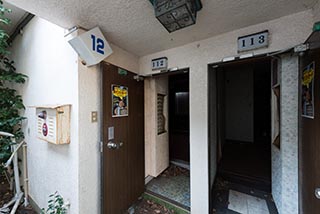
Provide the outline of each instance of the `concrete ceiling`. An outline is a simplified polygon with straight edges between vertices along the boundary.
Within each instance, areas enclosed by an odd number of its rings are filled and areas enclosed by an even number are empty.
[[[165,29],[157,20],[154,16],[153,8],[149,0],[42,0],[6,0],[9,2],[27,11],[43,18],[65,28],[69,28],[78,25],[87,29],[90,29],[96,26],[100,27],[108,40],[122,48],[136,55],[141,56],[200,40],[233,30],[267,21],[312,8],[318,0],[202,0],[203,8],[198,14],[197,20],[197,24],[192,26],[170,34]]]
[[[1,25],[1,28],[5,30],[10,36],[16,28],[19,23],[25,18],[28,13],[25,11],[17,7],[6,2],[4,2],[3,5],[4,7],[12,10],[12,12],[5,15],[7,16],[4,17],[10,18],[11,22],[11,24],[9,25]]]

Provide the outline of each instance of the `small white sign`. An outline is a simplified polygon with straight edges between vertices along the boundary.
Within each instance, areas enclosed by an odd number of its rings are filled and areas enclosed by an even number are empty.
[[[161,57],[163,58],[152,59],[152,65],[151,63],[152,70],[154,70],[167,69],[168,63],[168,58],[166,57]]]
[[[112,50],[110,46],[107,41],[98,27],[96,27],[91,30],[80,35],[70,40],[69,41],[70,44],[84,61],[85,61],[86,65],[89,66],[94,65],[99,63],[107,57],[112,54]]]
[[[269,33],[268,31],[264,31],[262,32],[253,34],[241,37],[238,38],[238,52],[242,52],[257,49],[265,47],[268,47],[269,43],[269,37],[268,39]]]

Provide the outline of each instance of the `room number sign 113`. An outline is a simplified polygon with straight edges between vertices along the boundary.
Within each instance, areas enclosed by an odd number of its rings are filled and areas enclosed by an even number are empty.
[[[268,47],[269,41],[269,37],[268,39],[269,33],[268,31],[264,31],[262,32],[253,34],[245,36],[239,37],[238,40],[238,52],[248,51],[265,47]]]

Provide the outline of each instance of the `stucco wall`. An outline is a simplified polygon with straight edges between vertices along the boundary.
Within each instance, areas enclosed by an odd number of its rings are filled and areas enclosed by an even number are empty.
[[[79,174],[79,162],[78,109],[78,56],[64,39],[64,29],[57,26],[42,19],[36,17],[25,27],[23,35],[18,35],[13,43],[12,52],[12,60],[14,58],[17,71],[25,74],[29,77],[25,85],[18,89],[22,95],[26,106],[26,110],[24,115],[27,119],[24,124],[25,139],[28,144],[28,170],[30,191],[30,195],[39,207],[47,207],[48,195],[58,191],[65,199],[71,201],[70,214],[79,214],[79,202],[78,198],[79,192]],[[71,143],[68,145],[53,145],[37,138],[36,133],[37,129],[35,108],[29,106],[47,105],[45,104],[71,104]]]
[[[298,94],[299,86],[298,82],[299,72],[299,60],[298,56],[292,56],[288,54],[282,57],[281,82],[281,109],[280,118],[281,148],[280,150],[281,154],[281,168],[282,172],[281,179],[281,200],[282,198],[281,207],[278,213],[283,214],[289,213],[292,214],[298,214],[298,149],[298,98],[299,100]]]
[[[313,16],[314,22],[319,22],[320,20],[320,1],[318,0],[318,1],[313,8]]]
[[[209,210],[208,205],[209,195],[208,186],[209,182],[208,161],[208,107],[207,99],[208,91],[207,64],[220,61],[224,57],[237,55],[237,37],[261,31],[268,29],[270,33],[270,43],[268,48],[256,50],[254,54],[271,52],[288,48],[296,45],[305,41],[311,31],[313,22],[313,16],[311,10],[309,10],[260,24],[234,31],[204,40],[192,43],[176,48],[148,55],[140,58],[140,74],[146,74],[151,73],[150,63],[152,59],[164,56],[168,57],[169,67],[190,68],[190,141],[191,175],[191,213],[208,213]]]

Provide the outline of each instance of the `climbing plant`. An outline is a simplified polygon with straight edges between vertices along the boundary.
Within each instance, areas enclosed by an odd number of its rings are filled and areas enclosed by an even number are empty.
[[[47,209],[43,208],[42,207],[41,214],[67,214],[67,208],[66,208],[64,200],[62,196],[57,192],[54,193],[49,196],[48,207]]]
[[[3,6],[3,2],[0,0],[0,131],[8,132],[14,134],[17,140],[21,140],[24,136],[21,127],[21,123],[25,118],[20,115],[21,110],[25,108],[23,104],[22,97],[18,94],[16,89],[17,85],[24,83],[27,77],[26,75],[16,72],[16,68],[14,66],[14,62],[9,58],[10,54],[9,47],[9,36],[3,27],[6,25],[10,25],[10,19],[6,16],[12,11]],[[11,152],[10,148],[11,142],[9,138],[5,137],[0,137],[0,172],[3,170],[2,165],[10,156]]]

